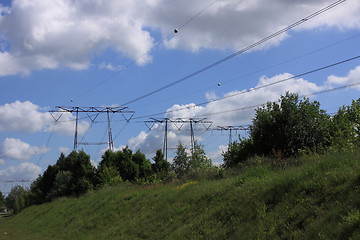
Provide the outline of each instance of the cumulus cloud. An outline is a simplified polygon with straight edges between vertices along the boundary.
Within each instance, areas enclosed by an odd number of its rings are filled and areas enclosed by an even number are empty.
[[[40,112],[40,107],[28,101],[23,102],[17,101],[16,102],[0,106],[0,131],[17,131],[34,132],[43,130],[44,127],[51,117],[48,113],[44,113]]]
[[[34,70],[45,69],[53,69],[65,66],[74,69],[84,69],[89,67],[93,58],[108,49],[115,50],[121,57],[126,57],[140,65],[148,64],[152,59],[149,52],[154,46],[155,39],[160,31],[167,48],[178,48],[194,51],[202,49],[225,49],[238,50],[255,42],[333,2],[332,0],[305,1],[290,1],[274,0],[270,3],[265,0],[238,1],[234,0],[224,0],[218,1],[201,14],[194,18],[202,9],[209,5],[209,0],[126,0],[122,1],[110,0],[71,1],[63,0],[51,1],[35,0],[31,1],[23,0],[13,0],[10,8],[0,7],[0,42],[6,43],[0,51],[0,76],[19,74],[27,74]],[[321,27],[335,27],[343,29],[358,29],[360,25],[360,19],[358,13],[360,9],[360,2],[355,0],[348,0],[335,8],[304,24],[299,29],[311,29]],[[260,47],[262,48],[277,45],[289,35],[284,34]],[[181,27],[184,23],[188,24],[170,39],[166,38],[175,28]],[[106,63],[101,67],[111,70],[115,67],[110,63]]]
[[[70,152],[70,149],[66,147],[59,147],[58,150],[61,154],[62,153],[66,154]]]
[[[24,162],[16,166],[12,166],[0,171],[0,179],[13,180],[31,180],[29,181],[35,180],[42,170],[40,167],[35,164],[27,162]]]
[[[14,101],[16,102],[5,104],[0,106],[0,131],[12,131],[25,132],[32,133],[42,131],[53,131],[65,134],[72,135],[74,132],[74,123],[75,117],[70,113],[65,113],[61,116],[61,120],[57,124],[53,117],[46,111],[44,112],[41,107],[29,101],[22,102],[20,101]],[[78,126],[79,134],[84,134],[88,129],[90,125],[87,121],[80,121]],[[59,118],[61,114],[57,113],[58,114],[54,114],[55,119]]]
[[[46,152],[49,150],[44,147],[31,146],[31,145],[16,138],[6,138],[3,142],[0,149],[0,157],[3,158],[17,160],[26,160],[30,159],[33,155],[41,154]]]
[[[212,121],[212,127],[228,125],[245,125],[250,124],[255,112],[254,110],[259,106],[268,102],[277,100],[288,91],[296,93],[300,95],[305,95],[325,89],[325,86],[319,86],[302,78],[291,79],[294,75],[286,73],[270,77],[262,76],[255,87],[257,90],[248,90],[234,91],[227,93],[222,96],[222,100],[216,101],[213,94],[205,94],[210,102],[204,106],[198,106],[193,103],[181,105],[176,104],[167,110],[166,117],[172,119],[207,118],[206,121]],[[162,148],[164,132],[164,123],[160,124],[155,124],[150,132],[143,132],[129,140],[129,146],[133,149],[139,149],[146,154],[153,153],[158,149]],[[168,146],[175,147],[180,141],[185,144],[189,145],[190,141],[190,129],[189,122],[179,123],[168,123]],[[205,131],[209,124],[202,125],[200,122],[193,126],[197,129],[195,133],[197,141],[202,142],[201,136]],[[211,154],[213,158],[219,158],[221,153],[222,148]],[[290,80],[275,84],[275,83],[288,78]]]
[[[330,86],[330,87],[338,85],[346,85],[360,82],[360,66],[357,66],[357,67],[353,69],[349,72],[347,76],[342,76],[344,77],[333,75],[329,76],[327,80],[326,84]],[[360,86],[357,86],[356,89],[360,90]]]
[[[217,150],[213,152],[209,153],[209,158],[212,159],[212,163],[217,166],[221,165],[222,163],[222,156],[223,152],[226,152],[228,148],[228,146],[226,145],[221,145],[219,146],[218,146]]]
[[[194,51],[205,48],[228,49],[233,49],[238,50],[247,46],[289,25],[330,4],[335,1],[330,0],[308,1],[288,1],[276,0],[269,2],[265,0],[238,1],[234,0],[223,0],[217,2],[192,21],[173,38],[166,42],[168,47],[188,49]],[[197,14],[200,10],[209,5],[209,1],[201,0],[195,2],[190,0],[176,1],[170,1],[162,0],[152,12],[148,21],[161,28],[164,35],[174,29],[174,26],[180,26]],[[351,29],[360,27],[360,20],[358,13],[360,9],[360,5],[359,1],[346,1],[346,2],[314,19],[302,25],[299,29],[311,29],[321,27],[334,27]],[[262,48],[277,45],[289,35],[284,34],[261,46]]]
[[[131,59],[140,65],[148,63],[152,58],[145,53],[152,47],[153,40],[148,31],[143,30],[145,25],[141,16],[146,8],[143,1],[103,1],[99,0],[85,1],[69,1],[65,0],[49,1],[36,0],[32,1],[22,0],[14,0],[9,13],[0,17],[0,30],[11,46],[11,51],[0,53],[0,76],[19,73],[26,74],[33,70],[46,68],[50,69],[64,66],[74,69],[86,69],[90,64],[91,58],[103,50],[110,48]]]
[[[103,69],[113,71],[120,71],[124,69],[125,69],[125,67],[121,65],[117,66],[114,66],[113,64],[105,62],[103,62],[99,65],[99,69]]]

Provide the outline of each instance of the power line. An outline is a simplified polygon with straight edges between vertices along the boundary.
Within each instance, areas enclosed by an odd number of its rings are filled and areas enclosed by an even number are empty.
[[[114,147],[113,142],[111,123],[110,114],[111,112],[112,114],[119,113],[123,115],[125,121],[130,121],[135,112],[133,111],[129,111],[127,107],[120,106],[116,107],[71,107],[57,106],[58,110],[53,110],[48,112],[53,116],[55,121],[58,121],[61,117],[63,113],[75,113],[76,116],[75,121],[74,147],[76,151],[79,144],[86,145],[101,145],[107,143],[101,142],[94,143],[82,142],[78,142],[78,125],[79,113],[86,113],[90,119],[91,119],[93,123],[100,113],[106,113],[107,117],[108,139],[108,145],[110,150],[113,150]],[[52,115],[54,113],[62,113],[57,118]],[[95,117],[90,117],[87,113],[96,113]],[[130,118],[127,118],[124,114],[131,114]]]
[[[347,0],[339,0],[327,6],[292,24],[254,43],[226,57],[219,60],[196,71],[162,87],[152,91],[142,96],[138,97],[121,105],[128,105],[152,95],[166,89],[197,75],[210,69],[231,59],[258,46],[286,32],[319,15],[333,8],[346,1]]]
[[[360,34],[356,34],[352,36],[341,40],[311,51],[294,57],[272,65],[268,66],[265,67],[255,71],[238,76],[223,82],[221,82],[221,86],[225,85],[243,78],[251,76],[256,74],[282,65],[299,59],[305,57],[309,56],[313,54],[324,50],[354,39],[360,37]],[[145,104],[141,104],[141,107],[154,105],[155,104],[165,102],[179,98],[195,94],[201,92],[219,87],[217,83],[211,86],[186,93],[166,99],[157,101],[155,102]],[[139,107],[137,106],[133,106],[133,108]]]
[[[152,52],[165,41],[172,38],[179,30],[183,28],[187,25],[194,20],[204,12],[218,1],[219,0],[216,0],[210,4],[203,9],[177,28],[175,28],[174,32],[168,35],[163,39],[154,44],[154,46],[149,49],[149,50],[145,52],[139,57],[131,61],[124,65],[121,69],[117,71],[94,86],[90,88],[75,98],[73,99],[76,100],[88,94],[115,77],[117,75],[132,65],[145,56]]]
[[[209,8],[217,2],[219,1],[217,0],[216,0],[210,4],[195,15],[192,17],[182,25],[178,28],[174,30],[179,30],[186,26],[187,25],[191,22],[196,18],[199,16]]]
[[[330,92],[342,90],[348,88],[357,87],[355,86],[360,86],[360,82],[356,82],[351,84],[345,85],[338,87],[333,88],[319,91],[304,95],[299,96],[300,98],[313,96],[322,94]],[[214,115],[222,114],[239,111],[243,110],[252,109],[266,105],[268,103],[263,103],[261,104],[257,104],[252,106],[248,106],[237,108],[221,111],[212,113],[197,115],[197,117],[202,117]]]
[[[239,92],[226,96],[219,98],[213,100],[207,101],[189,106],[163,112],[132,118],[135,119],[139,119],[152,117],[160,115],[179,111],[183,110],[190,109],[210,103],[219,101],[233,97],[251,92],[264,88],[272,86],[287,81],[310,74],[324,70],[342,64],[355,60],[360,58],[360,55],[353,57],[344,60],[315,69],[290,77],[276,81],[272,83],[267,84],[256,87],[249,90],[246,90]]]
[[[280,66],[287,63],[292,62],[301,58],[309,56],[313,54],[346,42],[354,39],[360,37],[360,34],[356,34],[352,36],[341,40],[311,51],[291,58],[283,61],[254,71],[249,73],[238,76],[223,82],[221,82],[221,86],[225,85],[243,78],[251,76],[264,71],[267,70]],[[200,89],[176,96],[166,99],[157,101],[152,103],[145,104],[141,104],[142,107],[164,102],[191,95],[201,92],[219,87],[217,83],[212,86]],[[134,108],[136,107],[135,105]]]

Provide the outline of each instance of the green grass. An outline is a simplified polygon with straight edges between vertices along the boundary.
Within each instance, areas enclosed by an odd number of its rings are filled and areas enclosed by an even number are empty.
[[[299,159],[292,166],[267,159],[253,159],[252,163],[220,180],[205,180],[165,185],[141,186],[126,184],[89,193],[79,198],[61,198],[51,203],[30,207],[12,218],[0,218],[0,239],[154,239],[353,239],[360,239],[360,154],[354,153],[329,154],[325,156],[310,156]],[[295,162],[293,158],[286,162]]]

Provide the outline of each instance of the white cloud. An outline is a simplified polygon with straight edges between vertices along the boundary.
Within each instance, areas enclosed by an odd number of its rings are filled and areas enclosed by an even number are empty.
[[[124,69],[125,69],[125,67],[121,65],[117,66],[114,66],[113,64],[105,62],[103,62],[99,65],[99,69],[103,69],[111,71],[120,71]]]
[[[36,179],[41,172],[42,170],[40,167],[32,163],[26,162],[24,162],[16,166],[12,166],[0,171],[0,179],[13,180],[29,180],[31,181]]]
[[[41,154],[46,152],[49,150],[44,147],[40,147],[32,146],[29,144],[24,142],[19,139],[15,138],[6,138],[3,142],[1,147],[0,150],[0,157],[8,159],[21,160],[26,160],[30,159],[33,155]]]
[[[59,147],[58,150],[61,154],[62,153],[66,154],[70,152],[70,149],[66,147]]]
[[[35,132],[43,130],[46,125],[49,121],[51,117],[48,113],[44,113],[40,112],[40,107],[28,101],[23,102],[17,101],[16,102],[0,106],[0,131],[16,131]]]
[[[218,147],[217,151],[209,153],[209,158],[212,159],[213,164],[217,166],[218,166],[223,163],[222,158],[222,156],[223,152],[227,151],[228,147],[227,145],[222,145],[218,146]]]
[[[196,15],[209,4],[209,0],[122,0],[99,0],[77,1],[58,0],[54,1],[32,0],[14,0],[10,9],[2,8],[0,16],[0,38],[8,43],[0,52],[0,76],[18,74],[27,74],[34,70],[59,68],[64,66],[74,69],[84,69],[90,66],[93,58],[108,49],[114,50],[121,56],[125,56],[140,65],[147,64],[152,60],[148,52],[154,45],[154,37],[160,31],[164,38]],[[303,1],[291,1],[274,0],[270,2],[263,0],[242,1],[232,0],[222,0],[215,3],[200,15],[191,21],[171,39],[165,39],[165,45],[169,48],[179,48],[194,51],[202,49],[226,49],[239,50],[312,13],[333,2],[332,0]],[[344,29],[360,29],[360,2],[356,0],[349,0],[332,9],[298,27],[298,29],[328,28],[333,27]],[[261,46],[261,48],[277,45],[289,35],[284,34]],[[105,63],[104,68],[111,69],[116,68],[110,63]]]
[[[219,101],[213,101],[203,106],[197,106],[193,103],[189,104],[181,105],[176,104],[167,110],[166,117],[171,119],[205,118],[213,122],[212,127],[231,125],[245,125],[250,124],[255,113],[254,109],[259,105],[267,103],[269,101],[275,101],[279,99],[281,95],[284,95],[287,91],[297,93],[300,95],[306,95],[326,88],[323,86],[319,86],[299,77],[298,79],[290,79],[284,82],[266,87],[261,88],[255,91],[247,90],[229,92],[224,95],[224,99]],[[155,124],[150,132],[142,132],[137,136],[130,139],[128,143],[132,149],[139,149],[146,154],[153,153],[158,149],[162,148],[164,133],[164,123],[160,124]],[[190,137],[189,122],[184,123],[169,123],[168,128],[168,146],[175,147],[180,141],[189,147]],[[267,85],[286,79],[293,77],[293,75],[288,73],[283,73],[270,78],[263,76],[259,79],[258,83],[255,88]],[[209,126],[208,123],[204,126],[199,123],[194,125],[196,138],[201,144],[202,139],[201,135],[205,132],[205,128]],[[210,156],[217,161],[221,154],[222,147],[217,151]],[[212,95],[209,100],[214,100]],[[255,106],[245,109],[241,108]],[[210,98],[207,93],[206,97]]]
[[[70,113],[63,113],[59,122],[57,124],[48,112],[43,112],[39,106],[34,104],[29,101],[22,102],[18,101],[14,101],[16,102],[5,104],[0,106],[0,131],[9,131],[28,132],[30,133],[42,131],[53,131],[70,135],[74,135],[74,129],[75,117]],[[79,121],[78,130],[80,135],[84,134],[88,129],[90,125],[87,121]],[[55,118],[59,117],[61,113],[55,113]]]
[[[46,68],[50,69],[64,66],[75,69],[84,69],[88,67],[92,58],[103,50],[111,48],[117,51],[119,55],[123,55],[133,60],[140,65],[148,63],[152,58],[145,53],[152,47],[152,38],[148,32],[143,30],[145,25],[141,16],[146,8],[146,2],[140,1],[103,1],[99,0],[85,1],[69,1],[65,0],[49,1],[35,0],[31,1],[23,0],[17,0],[12,2],[10,13],[0,17],[0,29],[11,46],[11,51],[0,54],[0,76],[19,73],[26,74],[33,70]]]
[[[275,0],[270,2],[265,0],[237,1],[235,0],[223,0],[217,2],[192,21],[173,38],[167,41],[167,46],[173,48],[178,47],[195,51],[205,48],[230,49],[239,50],[289,25],[334,2],[330,0],[306,1],[289,1]],[[190,0],[174,1],[170,1],[162,0],[150,14],[149,21],[156,27],[160,27],[164,36],[175,28],[180,26],[195,15],[205,7],[209,5],[209,1],[205,0],[200,0],[195,2]],[[334,27],[350,29],[353,28],[358,29],[360,26],[360,19],[358,13],[360,9],[360,2],[356,0],[350,0],[313,19],[303,24],[299,29],[311,29],[321,27]],[[289,35],[284,34],[261,46],[262,48],[278,44]]]
[[[348,73],[348,75],[343,77],[332,75],[328,77],[326,84],[330,86],[331,87],[335,85],[346,85],[360,82],[360,66],[357,66]],[[360,86],[357,86],[356,89],[360,90]]]
[[[5,162],[5,160],[1,159],[0,160],[0,165],[4,164]]]

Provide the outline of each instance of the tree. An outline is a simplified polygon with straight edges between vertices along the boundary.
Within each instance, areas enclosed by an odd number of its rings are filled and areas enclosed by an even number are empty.
[[[72,195],[79,196],[84,193],[93,188],[96,179],[95,170],[90,161],[90,156],[82,151],[73,151],[66,157],[62,152],[55,165],[49,165],[47,169],[42,176],[40,175],[31,185],[31,198],[33,203],[38,204],[51,200],[56,197],[63,196],[68,196]]]
[[[351,102],[353,103],[349,106],[342,106],[338,111],[332,118],[331,132],[333,148],[339,150],[351,150],[360,144],[360,99]]]
[[[201,168],[208,168],[212,166],[212,160],[207,157],[202,145],[199,144],[195,141],[192,157],[191,155],[189,162],[189,167],[191,170],[195,170]]]
[[[154,172],[157,173],[168,173],[170,170],[170,164],[165,158],[164,160],[164,155],[162,151],[160,149],[156,151],[156,154],[153,159],[154,163],[152,166]]]
[[[113,152],[109,150],[104,153],[102,157],[102,160],[99,167],[100,171],[106,166],[107,167],[115,167],[119,173],[120,177],[121,175],[122,180],[127,181],[135,182],[139,177],[139,165],[133,161],[133,155],[131,150],[127,147],[126,147],[119,151]],[[143,160],[139,153],[137,156],[138,157],[137,161],[141,162]]]
[[[59,170],[57,166],[55,165],[49,165],[45,171],[41,177],[41,175],[32,183],[30,187],[31,195],[31,199],[32,203],[36,204],[40,204],[50,200],[52,199],[48,197],[48,195],[53,187],[55,179],[56,176]],[[66,157],[62,154],[61,153],[60,158]]]
[[[138,150],[135,154],[132,155],[132,161],[136,163],[138,165],[139,171],[139,178],[142,179],[146,180],[152,173],[152,168],[151,163],[147,158],[146,160],[146,156]]]
[[[60,171],[67,171],[71,173],[70,188],[69,194],[79,196],[84,193],[93,188],[95,181],[95,169],[92,165],[90,160],[90,156],[83,151],[73,151],[65,158],[60,158],[56,164]]]
[[[23,209],[29,205],[29,193],[22,187],[18,185],[14,187],[13,187],[8,195],[5,200],[6,202],[6,207],[13,210],[15,214],[18,213],[23,210]]]
[[[153,172],[156,174],[159,179],[163,181],[167,179],[169,175],[171,165],[170,164],[165,158],[164,160],[164,155],[162,151],[160,149],[156,151],[156,154],[153,159],[154,163],[152,165]]]
[[[246,139],[244,137],[243,139],[239,139],[239,141],[233,141],[235,142],[229,144],[228,149],[227,151],[222,154],[223,156],[224,166],[228,168],[238,166],[239,164],[244,162],[255,154],[254,151],[254,146],[251,138]]]
[[[101,171],[98,172],[99,184],[101,186],[113,186],[122,183],[122,179],[119,173],[115,167],[111,166],[106,166],[102,167]]]
[[[56,174],[55,179],[55,180],[51,189],[47,196],[48,196],[49,199],[53,199],[57,197],[66,196],[71,195],[72,191],[72,187],[71,182],[73,177],[71,172],[69,171],[60,171]]]
[[[0,190],[0,208],[4,207],[5,205],[5,198],[2,192]]]
[[[186,150],[182,143],[179,143],[176,150],[176,156],[175,156],[173,161],[172,168],[174,171],[177,177],[181,177],[185,175],[188,172],[189,168],[189,158],[186,152]]]
[[[255,149],[256,154],[265,155],[271,155],[275,153],[285,157],[297,155],[301,150],[308,149],[315,151],[319,150],[330,145],[330,118],[324,111],[320,109],[320,105],[317,101],[311,102],[306,98],[300,101],[297,94],[286,93],[286,95],[281,97],[280,103],[275,102],[269,103],[264,107],[257,109],[251,129],[251,136]]]

